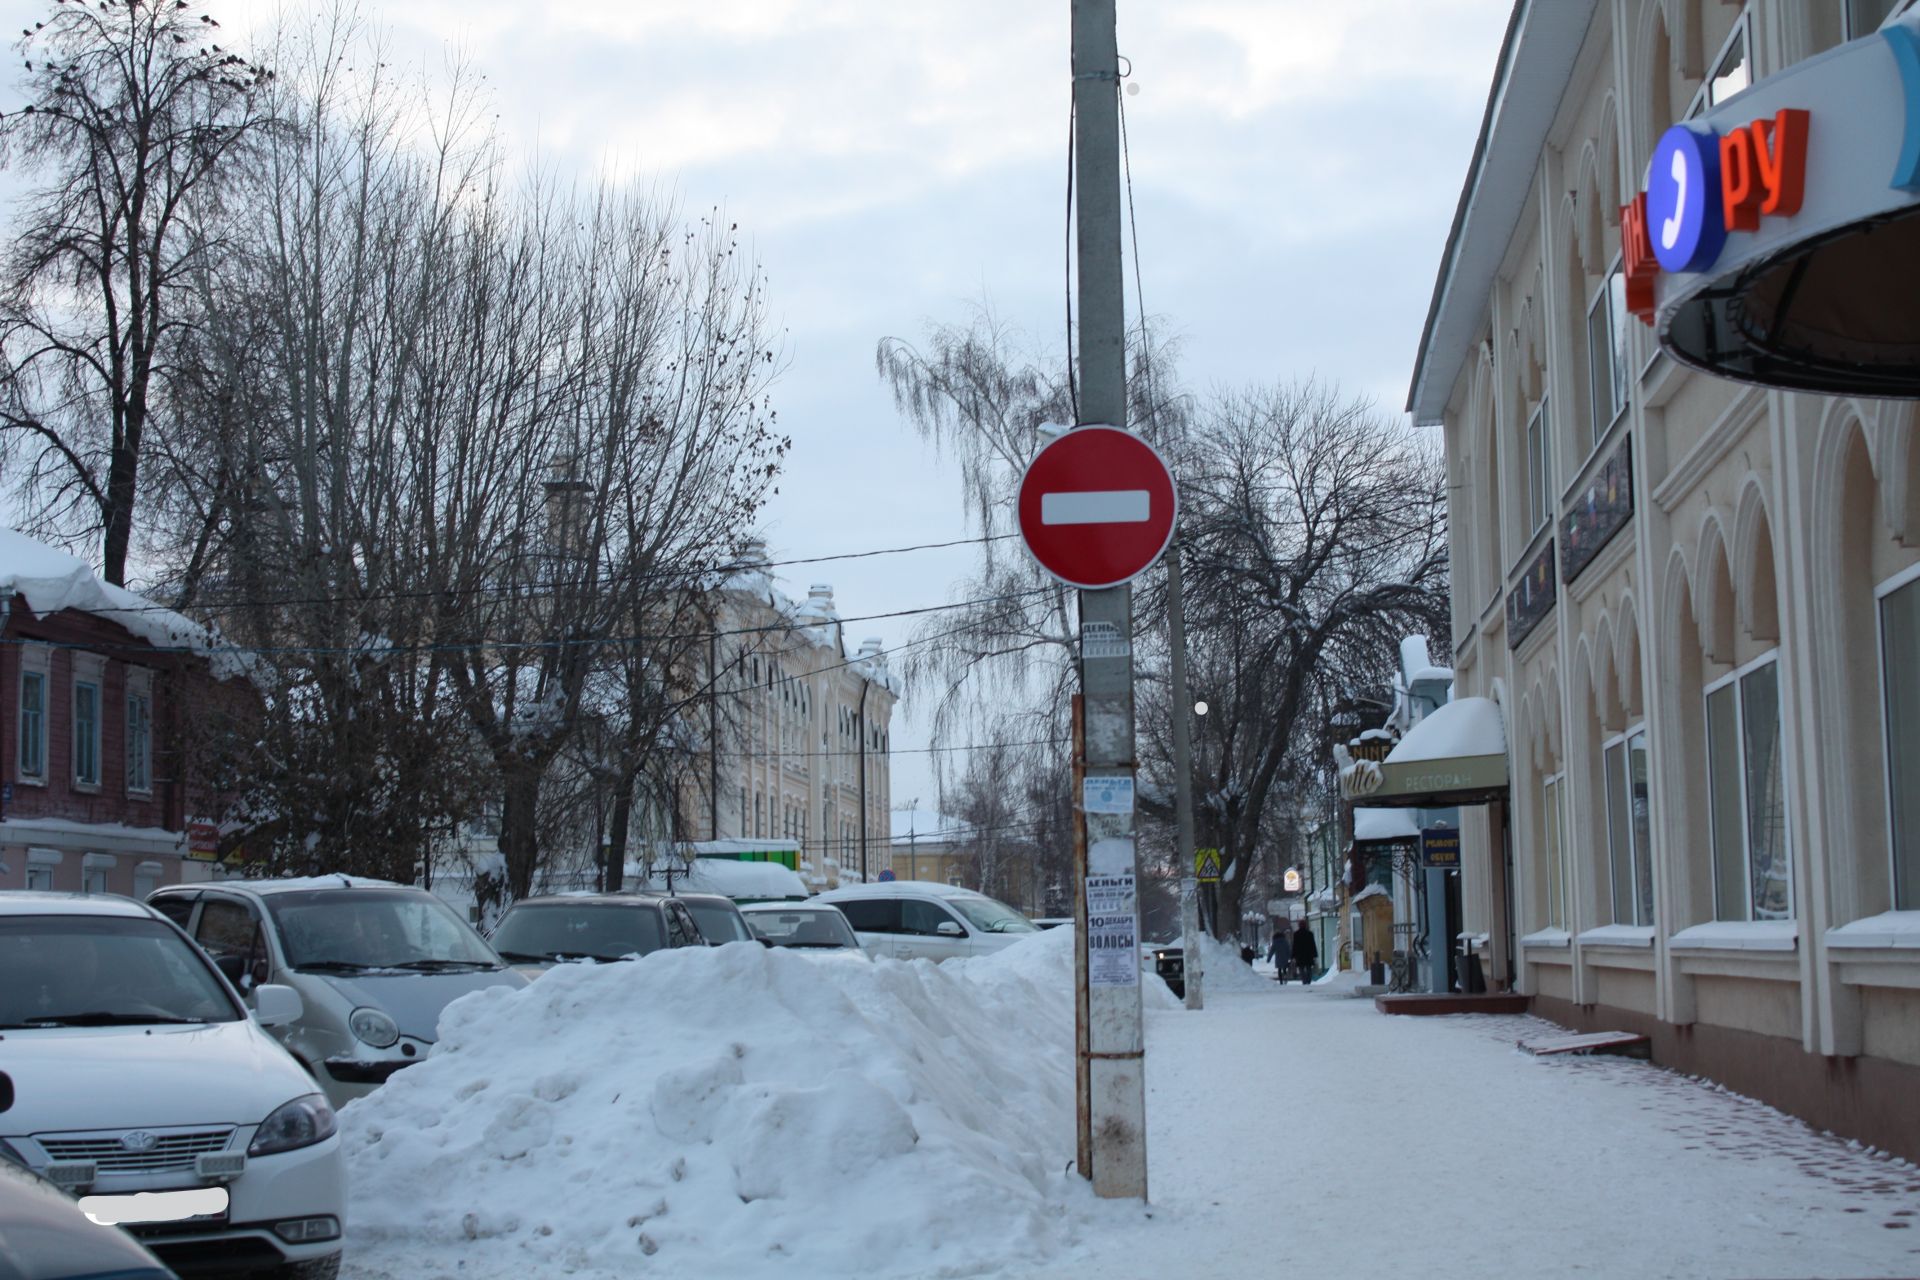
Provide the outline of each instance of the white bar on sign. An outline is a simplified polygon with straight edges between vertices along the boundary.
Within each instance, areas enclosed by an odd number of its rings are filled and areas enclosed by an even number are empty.
[[[1146,522],[1150,517],[1150,493],[1145,490],[1046,492],[1041,496],[1041,521],[1043,525],[1130,523]]]

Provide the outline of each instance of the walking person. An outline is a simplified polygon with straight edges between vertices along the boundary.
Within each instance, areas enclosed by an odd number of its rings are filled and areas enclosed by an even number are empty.
[[[1290,935],[1284,928],[1275,928],[1267,956],[1274,964],[1276,981],[1284,983],[1291,956]]]
[[[1294,931],[1291,944],[1291,954],[1303,985],[1313,982],[1317,961],[1317,943],[1311,930],[1303,925]]]

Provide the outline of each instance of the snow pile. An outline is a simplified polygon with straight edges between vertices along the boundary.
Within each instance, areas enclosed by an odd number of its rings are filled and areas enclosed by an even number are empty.
[[[1503,755],[1506,748],[1504,721],[1498,704],[1485,697],[1466,697],[1447,703],[1415,725],[1389,754],[1387,764],[1416,763],[1461,757]]]
[[[1070,930],[1054,930],[977,961],[847,963],[751,945],[665,950],[631,963],[559,966],[525,989],[489,988],[448,1006],[432,1056],[341,1112],[351,1194],[348,1263],[362,1274],[509,1277],[561,1274],[690,1276],[963,1274],[1043,1261],[1072,1244],[1092,1198],[1073,1174],[1072,956]]]
[[[1204,992],[1263,991],[1272,989],[1274,979],[1258,975],[1251,966],[1242,960],[1238,946],[1222,942],[1203,933],[1199,939],[1199,948],[1203,965],[1202,988]]]
[[[117,624],[134,636],[159,648],[180,649],[209,657],[215,677],[223,679],[248,675],[248,663],[238,654],[221,646],[220,639],[206,628],[177,613],[155,605],[142,596],[104,581],[85,562],[9,528],[0,527],[0,597],[24,596],[33,614],[42,617],[67,609],[94,614]]]

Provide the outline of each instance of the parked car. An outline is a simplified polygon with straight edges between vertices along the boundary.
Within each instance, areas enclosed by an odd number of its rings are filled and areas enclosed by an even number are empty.
[[[753,932],[764,941],[776,946],[808,949],[849,951],[870,958],[844,914],[837,907],[817,902],[799,903],[762,903],[743,906],[741,911]]]
[[[1072,916],[1064,917],[1043,917],[1033,919],[1032,923],[1040,930],[1047,930],[1064,926],[1070,926],[1075,922]]]
[[[705,944],[705,939],[685,903],[649,894],[611,894],[570,894],[524,898],[510,906],[493,930],[489,940],[501,957],[529,976],[536,976],[557,963],[590,960],[604,962],[634,958],[665,948]]]
[[[1153,971],[1160,976],[1174,995],[1184,999],[1184,951],[1182,943],[1171,942],[1156,944],[1146,944],[1143,949],[1151,959]]]
[[[755,935],[742,916],[740,906],[732,899],[720,894],[675,892],[669,895],[673,900],[683,903],[692,915],[708,945],[721,945],[736,941],[755,941]]]
[[[322,1086],[335,1108],[369,1092],[398,1071],[424,1058],[435,1041],[440,1011],[459,996],[492,986],[525,986],[528,977],[510,969],[485,940],[438,897],[423,888],[337,875],[303,879],[224,881],[162,888],[149,897],[148,903],[189,932],[251,1005],[261,984],[285,984],[299,993],[305,1012],[276,1034]]]
[[[114,1220],[180,1273],[250,1271],[308,1280],[335,1275],[339,1264],[345,1205],[345,1173],[333,1106],[311,1077],[265,1028],[290,1025],[301,1017],[301,996],[284,984],[255,984],[253,1015],[210,959],[161,913],[125,898],[0,890],[0,1052],[14,1097],[0,1117],[0,1157],[14,1160],[80,1199],[80,1208],[98,1220]]]
[[[935,961],[992,953],[1037,931],[1033,923],[1014,909],[975,891],[936,882],[898,880],[841,887],[808,900],[833,904],[845,914],[864,947],[873,955],[904,959],[927,958]]]
[[[176,1274],[123,1230],[93,1221],[68,1194],[18,1163],[0,1156],[0,1276],[25,1280],[175,1280]]]

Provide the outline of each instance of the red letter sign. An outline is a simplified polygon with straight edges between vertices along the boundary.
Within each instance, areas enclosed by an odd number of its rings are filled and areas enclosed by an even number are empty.
[[[1653,251],[1647,225],[1645,192],[1621,209],[1623,265],[1627,310],[1648,325],[1652,325],[1655,311],[1654,282],[1660,270],[1660,264]]]

